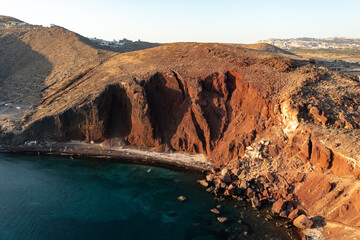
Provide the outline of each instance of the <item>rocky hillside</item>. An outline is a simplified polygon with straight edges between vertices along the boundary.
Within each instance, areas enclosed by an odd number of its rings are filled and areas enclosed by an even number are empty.
[[[2,27],[8,25],[13,25],[28,24],[18,19],[8,16],[6,16],[0,15],[0,26]]]
[[[264,139],[272,143],[267,147],[268,163],[274,166],[273,171],[316,173],[314,182],[331,181],[336,178],[336,186],[346,186],[333,202],[313,202],[313,198],[324,198],[320,190],[313,192],[311,183],[298,190],[299,198],[312,215],[321,215],[334,224],[342,222],[355,229],[360,227],[358,200],[360,170],[359,165],[360,139],[360,88],[359,79],[352,75],[343,74],[321,67],[317,67],[310,62],[286,57],[282,54],[237,45],[223,44],[181,43],[168,44],[149,49],[125,53],[116,53],[96,48],[79,35],[58,27],[44,28],[29,26],[21,26],[10,29],[0,30],[0,67],[1,100],[22,103],[37,103],[35,107],[12,125],[2,123],[0,144],[21,144],[30,140],[43,140],[61,141],[80,140],[102,142],[111,139],[118,139],[129,145],[152,147],[165,146],[170,149],[205,154],[216,165],[226,164],[234,160],[241,160],[251,146]],[[309,189],[313,194],[305,194]]]
[[[63,84],[65,84],[73,78],[100,64],[114,54],[108,51],[96,49],[90,45],[87,39],[60,27],[45,28],[37,26],[28,25],[24,26],[11,26],[0,30],[0,82],[3,86],[0,90],[0,101],[34,105],[39,104],[41,100],[53,87],[58,88]]]

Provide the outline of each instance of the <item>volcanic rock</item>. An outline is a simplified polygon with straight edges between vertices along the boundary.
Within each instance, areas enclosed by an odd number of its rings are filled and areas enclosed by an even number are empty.
[[[224,217],[217,217],[217,219],[220,223],[224,223],[228,221],[228,218]]]
[[[271,174],[273,173],[267,172],[265,175],[266,179],[271,183],[272,183],[275,181],[275,177]]]
[[[206,180],[209,182],[213,182],[214,180],[215,175],[213,174],[210,174],[206,175]]]
[[[221,176],[223,176],[228,175],[231,171],[229,169],[225,168],[224,167],[221,171]]]
[[[184,196],[179,196],[178,199],[180,201],[186,201],[188,199]]]
[[[214,208],[210,210],[212,212],[216,214],[220,214],[220,211],[218,209]]]
[[[225,175],[221,175],[223,176],[219,179],[221,179],[227,184],[233,183],[232,182],[232,177],[231,179],[230,175],[226,174]]]
[[[256,209],[260,208],[261,204],[261,203],[257,197],[252,197],[254,198],[251,198],[252,207],[255,209]]]
[[[304,215],[302,215],[298,216],[294,221],[293,224],[297,227],[301,229],[311,228],[313,225],[313,221],[308,218],[308,217]]]
[[[289,219],[293,220],[299,216],[306,213],[303,213],[305,212],[299,209],[294,209],[296,210],[291,211],[289,215],[288,216]]]
[[[205,180],[198,180],[198,181],[202,186],[207,187],[209,186],[209,183]]]
[[[273,213],[278,213],[278,214],[283,211],[286,210],[286,202],[284,200],[280,199],[278,200],[277,201],[273,203],[272,210]]]

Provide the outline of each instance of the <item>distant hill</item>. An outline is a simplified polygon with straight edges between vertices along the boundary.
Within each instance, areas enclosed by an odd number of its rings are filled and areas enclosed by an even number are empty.
[[[34,105],[40,104],[41,100],[52,94],[52,89],[58,89],[66,86],[83,74],[102,63],[119,52],[126,52],[149,48],[159,45],[145,42],[135,42],[123,45],[119,48],[114,48],[106,46],[102,46],[80,35],[59,26],[45,27],[26,24],[22,21],[15,18],[4,16],[0,16],[0,23],[5,23],[10,25],[0,27],[0,102],[10,102],[19,104]]]
[[[31,105],[40,103],[41,98],[47,94],[46,90],[50,89],[56,85],[66,85],[68,81],[96,66],[114,54],[113,52],[95,48],[89,40],[77,34],[60,27],[54,27],[50,28],[37,26],[28,25],[26,26],[14,26],[7,28],[0,29],[0,83],[2,87],[0,89],[0,101],[8,101]]]
[[[246,48],[263,52],[266,52],[279,54],[294,55],[293,53],[286,51],[280,48],[270,44],[264,43],[258,43],[254,44],[237,44],[239,45],[245,48]]]

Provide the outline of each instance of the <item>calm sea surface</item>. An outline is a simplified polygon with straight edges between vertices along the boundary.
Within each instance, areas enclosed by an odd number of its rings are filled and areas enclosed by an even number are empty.
[[[241,203],[231,200],[220,202],[216,200],[199,185],[195,180],[202,178],[201,174],[149,166],[121,163],[104,160],[78,159],[73,160],[66,158],[0,154],[0,240],[52,240],[73,240],[148,239],[261,239],[290,239],[288,234],[293,234],[292,230],[276,227],[274,222],[264,221],[264,216],[268,214],[265,210],[260,212],[252,210],[247,203]],[[220,204],[222,215],[228,217],[231,221],[222,224],[217,221],[215,215],[209,211]],[[181,195],[186,196],[188,200],[183,203],[176,199]],[[237,203],[238,207],[234,208]]]

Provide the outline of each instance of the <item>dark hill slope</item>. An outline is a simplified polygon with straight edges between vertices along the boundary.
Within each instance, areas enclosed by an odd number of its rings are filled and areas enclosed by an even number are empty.
[[[106,59],[114,55],[114,53],[108,51],[96,49],[84,38],[79,35],[59,27],[46,28],[37,26],[27,25],[25,26],[13,26],[6,28],[0,28],[0,82],[3,86],[0,90],[0,101],[4,101],[30,105],[37,104],[41,101],[42,96],[46,96],[46,90],[53,87],[57,88],[69,81],[75,76],[79,75],[98,65]]]

